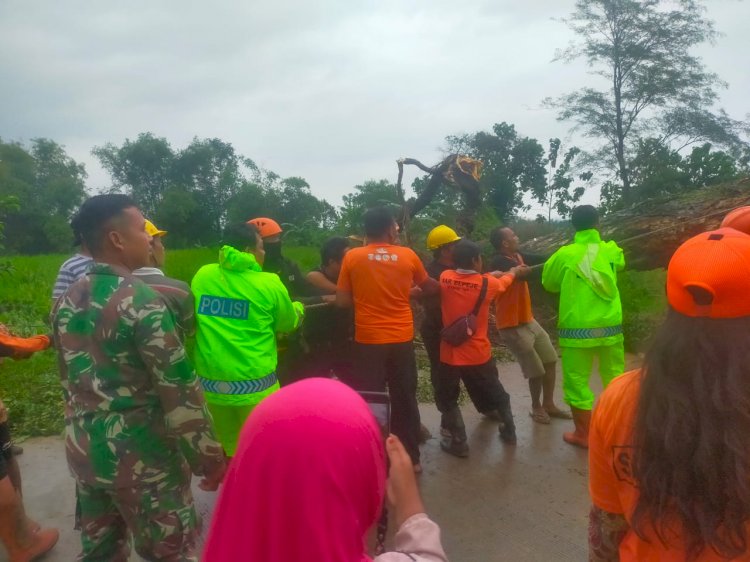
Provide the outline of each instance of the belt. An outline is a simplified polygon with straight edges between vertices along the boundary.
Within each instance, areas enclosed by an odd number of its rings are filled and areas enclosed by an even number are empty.
[[[224,381],[209,379],[199,376],[198,378],[204,390],[211,393],[230,395],[241,395],[257,393],[268,389],[272,387],[278,382],[275,371],[261,378],[241,381]]]
[[[617,326],[583,329],[559,329],[558,334],[560,338],[573,339],[589,339],[609,337],[618,335],[623,333],[622,325]]]

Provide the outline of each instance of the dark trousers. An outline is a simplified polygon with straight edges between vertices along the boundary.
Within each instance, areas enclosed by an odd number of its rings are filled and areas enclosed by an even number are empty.
[[[400,438],[415,465],[420,461],[419,443],[420,418],[416,396],[417,380],[417,368],[413,342],[409,342],[388,344],[354,344],[354,369],[350,377],[341,379],[356,390],[361,391],[389,392],[391,404],[391,432]]]
[[[431,380],[435,395],[436,404],[440,412],[444,414],[457,403],[460,387],[461,374],[453,371],[451,367],[440,362],[440,346],[441,338],[439,330],[424,327],[420,332],[430,363]],[[503,394],[507,395],[499,380],[494,360],[489,364],[460,368],[465,371],[468,377],[464,381],[469,396],[476,409],[481,413],[486,413],[498,408],[497,401],[502,398]],[[491,380],[494,372],[494,379],[499,386],[499,391]]]
[[[439,379],[439,385],[436,389],[436,404],[441,414],[446,414],[457,408],[461,382],[462,380],[470,397],[480,413],[486,413],[496,410],[501,414],[506,425],[513,423],[510,411],[510,398],[500,381],[495,361],[492,359],[486,363],[478,365],[456,366],[441,364],[441,375]]]
[[[440,378],[442,374],[440,358],[440,344],[441,340],[439,327],[431,327],[423,326],[420,333],[430,364],[430,377],[433,388],[437,394],[437,389],[440,385]]]

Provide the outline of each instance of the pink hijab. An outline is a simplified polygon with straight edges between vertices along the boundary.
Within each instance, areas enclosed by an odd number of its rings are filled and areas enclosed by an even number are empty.
[[[203,557],[204,562],[362,562],[371,560],[366,554],[364,538],[379,516],[385,494],[386,472],[385,452],[379,428],[366,403],[357,393],[341,383],[325,379],[308,379],[286,387],[265,399],[251,414],[242,431],[237,452],[225,478],[211,525]]]

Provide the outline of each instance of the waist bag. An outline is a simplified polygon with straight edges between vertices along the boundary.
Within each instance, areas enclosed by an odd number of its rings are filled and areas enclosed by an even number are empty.
[[[481,306],[486,296],[488,285],[488,278],[483,276],[482,285],[479,296],[473,309],[469,314],[460,317],[450,324],[442,329],[441,334],[442,339],[452,346],[456,347],[461,345],[467,341],[476,333],[477,321],[477,317]]]

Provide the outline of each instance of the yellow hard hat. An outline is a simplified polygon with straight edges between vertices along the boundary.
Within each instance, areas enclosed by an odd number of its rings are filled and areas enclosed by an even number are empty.
[[[430,231],[426,240],[428,250],[435,250],[445,245],[461,240],[461,239],[453,229],[445,225],[439,225]]]
[[[168,231],[159,230],[150,220],[146,219],[145,222],[145,229],[148,234],[153,237],[160,237],[166,235]]]

